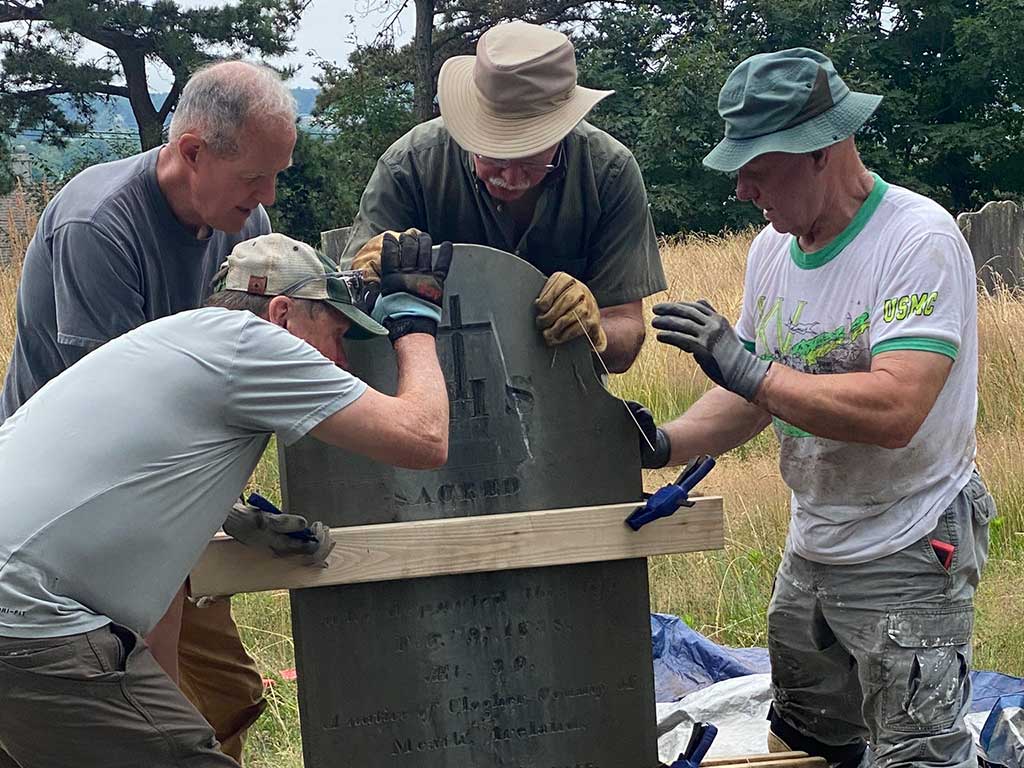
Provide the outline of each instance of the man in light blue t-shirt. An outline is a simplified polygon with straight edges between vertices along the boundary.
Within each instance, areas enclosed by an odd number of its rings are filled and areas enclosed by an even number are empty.
[[[975,470],[978,342],[975,273],[970,253],[952,217],[934,202],[867,171],[852,136],[876,109],[882,97],[850,91],[823,54],[799,48],[754,56],[737,66],[720,93],[719,110],[726,123],[725,138],[703,161],[712,169],[737,173],[736,196],[759,207],[768,224],[751,245],[738,330],[705,302],[674,302],[654,306],[658,340],[690,352],[716,386],[676,420],[658,430],[644,413],[655,450],[646,450],[645,466],[661,466],[703,453],[722,454],[772,425],[780,442],[780,469],[792,493],[790,530],[767,614],[774,698],[769,714],[771,751],[801,750],[824,757],[835,768],[976,768],[976,758],[965,716],[969,709],[973,598],[986,558],[993,502]]]
[[[358,308],[362,295],[358,273],[328,273],[313,248],[273,233],[235,246],[223,269],[222,286],[204,308],[153,321],[102,346],[52,380],[0,427],[0,482],[8,505],[0,540],[0,767],[41,768],[66,764],[70,754],[79,765],[161,768],[238,766],[220,750],[213,730],[155,661],[143,638],[161,617],[219,526],[245,543],[287,553],[295,544],[267,513],[241,505],[228,514],[274,432],[287,445],[306,435],[376,460],[411,468],[433,468],[447,461],[448,398],[434,343],[452,245],[442,243],[432,267],[430,237],[386,238],[381,293],[372,319]],[[343,338],[390,335],[400,376],[397,395],[382,395],[346,371]],[[307,548],[325,557],[328,531],[316,524],[321,539]],[[307,521],[284,516],[287,531],[305,527]]]
[[[213,274],[237,242],[271,232],[265,207],[274,203],[276,176],[289,165],[296,138],[294,100],[276,71],[235,60],[202,68],[188,80],[175,110],[166,145],[117,161],[90,167],[71,179],[45,208],[26,254],[17,300],[16,335],[0,402],[0,424],[9,417],[48,381],[98,347],[148,321],[202,306]],[[214,725],[225,751],[240,759],[244,732],[264,708],[262,676],[242,645],[226,598],[201,610],[188,602],[161,624],[152,647],[157,658]]]

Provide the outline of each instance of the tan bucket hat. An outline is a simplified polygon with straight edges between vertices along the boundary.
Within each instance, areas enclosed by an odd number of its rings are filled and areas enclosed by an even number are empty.
[[[577,85],[577,70],[572,42],[560,32],[524,22],[512,22],[495,26],[483,34],[478,42],[475,56],[454,56],[445,61],[439,73],[438,94],[441,114],[449,132],[458,144],[470,152],[498,159],[514,159],[532,156],[556,144],[570,132],[597,103],[615,92],[589,89]]]

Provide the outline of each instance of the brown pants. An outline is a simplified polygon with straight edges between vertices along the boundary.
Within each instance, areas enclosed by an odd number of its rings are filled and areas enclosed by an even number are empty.
[[[241,763],[246,731],[259,717],[266,705],[263,695],[262,677],[253,660],[246,652],[231,614],[230,598],[222,598],[200,609],[187,600],[184,604],[179,642],[179,685],[185,695],[203,715],[213,728],[224,753]]]
[[[87,633],[65,637],[38,639],[0,638],[0,766],[7,768],[79,768],[86,765],[112,768],[237,768],[238,763],[220,751],[212,728],[182,694],[158,664],[139,635],[126,628],[111,624]]]

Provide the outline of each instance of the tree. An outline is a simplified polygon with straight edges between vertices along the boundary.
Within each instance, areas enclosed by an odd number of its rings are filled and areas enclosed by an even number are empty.
[[[815,48],[829,55],[850,88],[884,95],[881,107],[856,138],[867,165],[888,179],[932,197],[953,212],[974,208],[995,197],[1024,198],[1024,64],[1016,51],[1024,32],[1024,1],[994,0],[985,3],[956,0],[737,0],[723,3],[706,0],[679,0],[653,10],[642,6],[600,14],[577,41],[586,83],[616,89],[617,95],[602,102],[589,119],[633,148],[647,181],[656,227],[665,233],[693,229],[713,232],[755,220],[753,207],[730,202],[732,182],[727,176],[703,171],[699,162],[721,137],[723,126],[716,109],[718,91],[733,67],[751,54],[798,46]]]
[[[753,207],[728,204],[734,182],[726,175],[707,171],[700,161],[722,136],[722,123],[716,108],[718,91],[735,62],[729,36],[724,33],[716,3],[694,2],[671,3],[656,9],[642,6],[607,10],[575,39],[581,81],[595,87],[615,90],[615,95],[601,102],[587,120],[613,135],[633,151],[644,176],[654,222],[658,232],[672,234],[684,231],[716,232],[748,226],[758,218]]]
[[[997,197],[1024,198],[1024,61],[1016,52],[1024,33],[1024,0],[665,0],[657,4],[508,0],[414,0],[432,14],[429,85],[416,41],[398,49],[387,39],[359,50],[337,74],[337,87],[321,94],[319,105],[339,135],[334,147],[346,147],[340,135],[355,131],[361,135],[359,148],[370,155],[332,166],[333,214],[321,229],[347,224],[377,155],[412,122],[432,117],[437,71],[448,56],[472,52],[480,33],[499,21],[520,18],[561,26],[575,42],[582,85],[615,89],[616,95],[600,103],[587,120],[611,133],[633,151],[644,173],[656,229],[667,234],[688,231],[716,232],[761,221],[754,207],[733,198],[733,178],[703,169],[701,159],[723,136],[723,124],[717,112],[717,95],[728,74],[743,59],[755,53],[797,46],[817,48],[831,57],[851,88],[885,95],[879,111],[858,134],[857,143],[868,166],[891,181],[929,195],[955,213]],[[404,118],[373,122],[350,89],[373,89],[375,81],[402,103]]]
[[[379,157],[391,143],[414,125],[412,90],[395,59],[396,53],[390,45],[361,46],[351,57],[351,69],[343,69],[324,61],[319,62],[320,73],[314,78],[321,89],[314,111],[313,131],[301,131],[293,154],[293,165],[280,179],[276,204],[269,210],[275,228],[317,246],[320,231],[350,225],[357,212],[360,197]]]
[[[410,46],[412,55],[409,73],[414,89],[414,110],[418,121],[428,120],[436,115],[434,103],[438,73],[443,62],[451,56],[472,53],[480,36],[490,27],[506,21],[519,20],[543,25],[550,24],[562,25],[589,22],[597,15],[604,3],[589,0],[384,0],[376,8],[381,9],[391,7],[393,12],[378,36],[378,43],[387,38],[402,11],[413,1],[416,13],[414,38]],[[645,0],[631,0],[631,4]]]
[[[183,9],[171,0],[144,3],[137,0],[0,0],[0,124],[9,134],[20,127],[41,129],[46,140],[60,143],[66,135],[86,128],[94,113],[90,96],[128,98],[136,120],[143,150],[160,145],[164,123],[176,105],[187,79],[197,67],[221,54],[276,56],[289,52],[293,31],[310,0],[239,0],[238,4],[204,8]],[[164,102],[155,105],[149,90],[146,63],[164,65],[174,79]],[[98,59],[82,61],[79,55],[86,40],[100,46],[109,52]],[[69,116],[54,97],[61,97],[76,115]]]

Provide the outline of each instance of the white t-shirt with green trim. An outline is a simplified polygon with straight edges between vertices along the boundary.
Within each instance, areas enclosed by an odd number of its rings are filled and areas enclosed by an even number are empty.
[[[767,227],[756,237],[749,252],[742,314],[736,332],[760,356],[810,374],[837,374],[868,371],[874,355],[895,350],[920,350],[946,355],[955,361],[933,409],[907,447],[891,449],[819,438],[776,419],[773,423],[781,445],[780,472],[793,493],[789,543],[796,553],[810,560],[832,564],[864,563],[899,551],[929,533],[974,471],[977,398],[977,312],[975,271],[970,251],[952,217],[934,201],[875,177],[874,189],[846,230],[824,250],[808,254],[800,250],[796,238]]]

